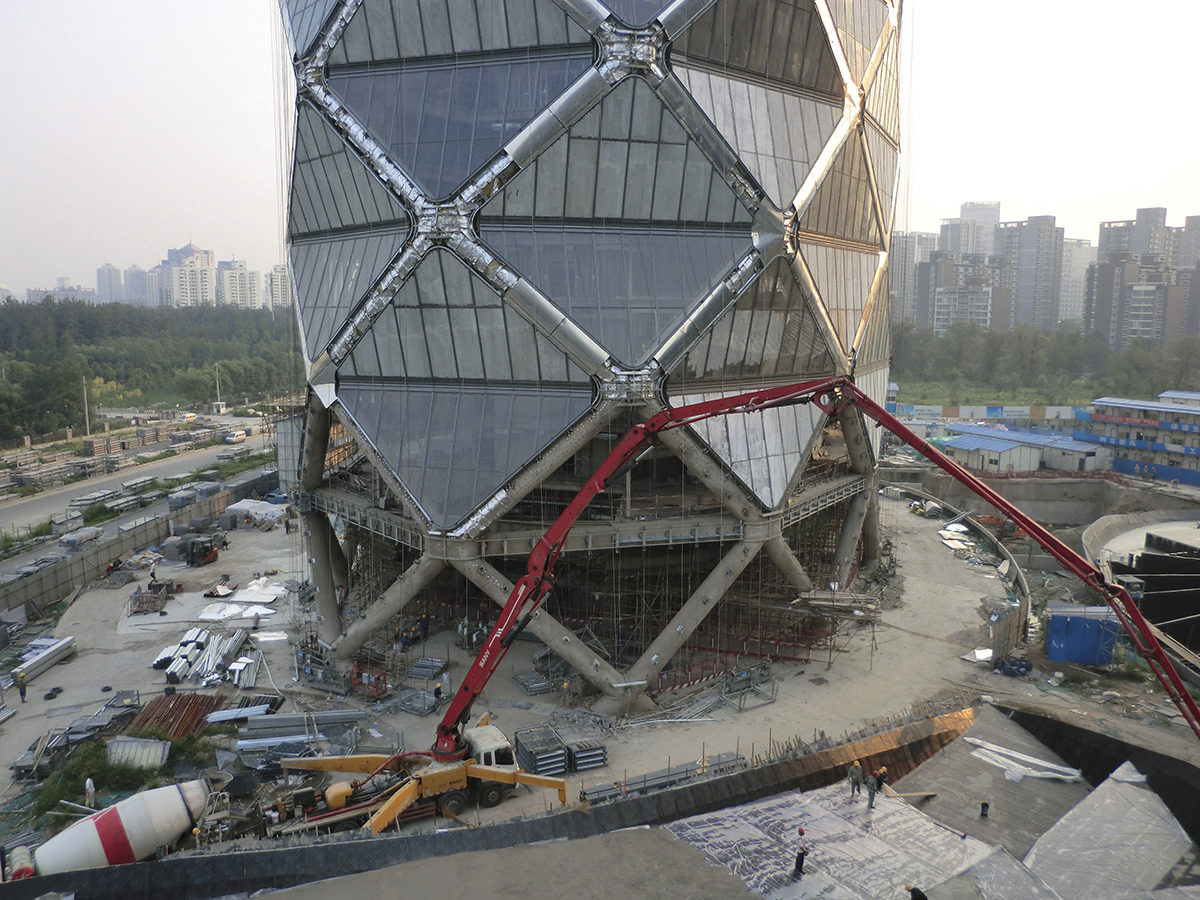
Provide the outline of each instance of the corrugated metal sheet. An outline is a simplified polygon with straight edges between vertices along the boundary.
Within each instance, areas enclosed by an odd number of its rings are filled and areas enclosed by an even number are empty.
[[[956,450],[971,451],[981,450],[1001,453],[1013,451],[1019,449],[1020,444],[994,438],[984,437],[971,434],[962,434],[945,442],[945,446]]]
[[[107,742],[107,756],[109,763],[145,769],[158,769],[166,762],[170,749],[170,743],[166,741],[121,736]]]

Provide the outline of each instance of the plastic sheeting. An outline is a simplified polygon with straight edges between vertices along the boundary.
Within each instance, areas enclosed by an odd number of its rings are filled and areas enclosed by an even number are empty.
[[[1037,840],[1023,862],[1066,900],[1126,896],[1155,888],[1191,846],[1191,840],[1161,799],[1146,784],[1137,769],[1127,761]]]

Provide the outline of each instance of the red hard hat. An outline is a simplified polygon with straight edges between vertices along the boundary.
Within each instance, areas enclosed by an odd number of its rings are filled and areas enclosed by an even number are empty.
[[[803,827],[799,827],[801,828],[798,828],[798,833],[799,835],[803,835],[805,834],[805,830]]]

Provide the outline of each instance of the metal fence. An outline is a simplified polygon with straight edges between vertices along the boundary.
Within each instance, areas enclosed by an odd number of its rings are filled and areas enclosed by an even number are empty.
[[[30,605],[38,615],[80,587],[86,585],[105,573],[110,561],[162,541],[172,533],[172,525],[180,523],[185,524],[196,518],[211,518],[223,511],[230,501],[230,493],[222,491],[177,510],[142,523],[109,539],[90,543],[78,551],[52,565],[0,587],[0,610],[7,611]]]

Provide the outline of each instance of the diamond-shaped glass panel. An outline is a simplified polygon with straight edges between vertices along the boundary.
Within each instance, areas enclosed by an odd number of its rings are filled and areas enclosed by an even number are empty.
[[[890,330],[890,293],[887,288],[888,273],[886,273],[871,308],[864,337],[860,344],[856,357],[858,365],[887,361],[891,355]]]
[[[784,210],[791,204],[811,166],[832,134],[841,115],[841,108],[831,103],[678,64],[673,67],[677,76],[776,205]]]
[[[591,402],[590,386],[540,386],[535,390],[522,390],[506,384],[425,384],[376,379],[366,382],[343,377],[338,390],[339,401],[438,528],[450,528],[471,513],[587,410]]]
[[[670,46],[674,62],[726,74],[741,73],[765,80],[769,84],[780,84],[825,94],[838,101],[844,96],[845,89],[825,31],[811,0],[718,0]]]
[[[811,403],[747,413],[737,413],[704,420],[688,426],[730,469],[767,509],[774,509],[781,503],[810,453],[813,437],[824,424],[825,415]],[[680,396],[672,399],[677,406],[730,396],[737,391],[724,391]]]
[[[407,238],[408,230],[373,230],[368,233],[294,241],[291,247],[291,257],[302,328],[310,360],[320,355],[335,333],[400,250]]]
[[[509,263],[623,363],[642,364],[693,308],[751,248],[750,216],[704,155],[653,91],[640,79],[631,77],[618,86],[484,207],[479,224],[480,235]]]
[[[681,362],[671,371],[667,387],[668,395],[689,394],[705,389],[788,383],[835,372],[834,361],[805,293],[786,261],[780,258],[772,262],[736,301],[689,350]]]
[[[876,216],[861,138],[856,134],[852,134],[840,151],[802,215],[799,226],[800,231],[842,238],[882,247],[881,233]]]
[[[887,7],[879,0],[829,0],[829,7],[835,23],[839,39],[846,53],[852,74],[857,82],[861,81],[887,18]]]
[[[520,382],[529,385],[561,383],[587,387],[588,377],[521,316],[503,304],[498,294],[451,252],[440,250],[427,254],[352,352],[341,370],[342,377],[373,377]]]
[[[800,253],[814,280],[826,310],[845,352],[851,348],[861,320],[879,261],[879,253],[867,253],[841,248],[806,243],[800,245]]]
[[[590,36],[550,0],[364,0],[328,59],[331,67],[364,63],[574,44],[589,44]]]
[[[287,23],[290,29],[295,53],[297,57],[303,57],[307,52],[337,0],[285,0],[285,7],[287,11]]]
[[[341,138],[319,113],[307,104],[300,104],[298,113],[295,154],[288,228],[290,237],[294,239],[308,234],[375,225],[394,226],[400,223],[407,225],[410,220],[405,208]]]
[[[894,198],[898,153],[896,149],[871,123],[867,123],[864,129],[872,166],[875,176],[883,213],[884,232],[890,231],[894,206]]]
[[[866,101],[866,110],[868,114],[897,145],[900,141],[899,114],[899,95],[897,69],[898,43],[898,36],[893,34],[875,78],[868,90]]]
[[[348,71],[330,74],[327,83],[395,161],[405,169],[432,198],[448,196],[591,65],[591,49],[523,53],[511,58],[462,58],[423,64],[410,64],[388,70]]]

